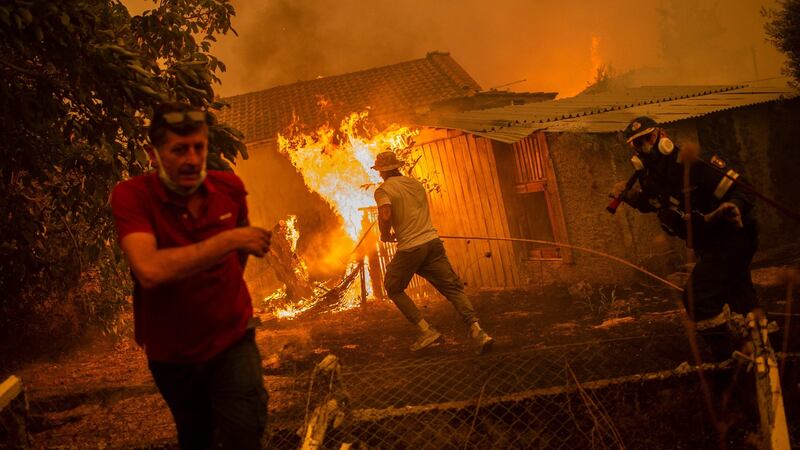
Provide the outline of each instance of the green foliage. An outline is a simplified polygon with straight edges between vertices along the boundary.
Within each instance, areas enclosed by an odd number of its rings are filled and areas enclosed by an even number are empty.
[[[796,83],[800,82],[800,0],[778,0],[778,9],[768,8],[762,9],[762,15],[768,20],[765,26],[765,30],[770,40],[776,47],[780,51],[785,54],[788,60],[786,70],[790,76],[794,78]]]
[[[41,315],[69,309],[66,305],[41,308],[53,299],[76,301],[74,321],[83,324],[114,316],[123,303],[128,281],[116,244],[108,203],[111,188],[120,180],[143,172],[148,167],[144,150],[146,120],[155,104],[164,100],[182,100],[214,111],[224,105],[214,98],[213,85],[226,67],[209,52],[216,35],[233,32],[230,20],[235,11],[227,0],[158,0],[153,9],[133,18],[118,0],[64,0],[56,2],[11,0],[0,3],[0,120],[3,125],[0,138],[0,218],[0,293],[0,332],[9,336],[28,336],[21,329],[36,333],[33,322],[54,319]],[[246,156],[240,132],[212,120],[209,167],[223,170],[240,153]],[[87,291],[86,283],[95,285]]]

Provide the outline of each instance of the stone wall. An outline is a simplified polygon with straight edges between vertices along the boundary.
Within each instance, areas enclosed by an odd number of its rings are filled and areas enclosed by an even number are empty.
[[[610,199],[608,195],[615,182],[627,179],[634,172],[630,162],[631,151],[616,134],[569,134],[547,134],[548,145],[555,172],[570,244],[610,254],[646,268],[662,275],[673,272],[684,260],[683,243],[668,236],[662,232],[655,216],[640,214],[624,203],[613,216],[605,210]],[[544,271],[549,272],[552,280],[573,283],[585,279],[600,283],[612,283],[629,282],[638,275],[635,271],[615,261],[578,250],[574,252],[574,264],[545,264]],[[542,263],[529,263],[531,272],[542,271]]]
[[[695,120],[700,144],[703,148],[718,154],[732,167],[738,171],[761,193],[795,210],[800,209],[800,100],[793,100],[716,113]],[[763,201],[757,201],[756,213],[760,226],[761,250],[769,251],[793,242],[800,230],[800,224],[784,215]]]

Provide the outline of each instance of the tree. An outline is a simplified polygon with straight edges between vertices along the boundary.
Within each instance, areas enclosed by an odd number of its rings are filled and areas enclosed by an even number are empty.
[[[766,35],[770,36],[768,40],[774,44],[778,50],[785,54],[787,58],[786,71],[789,75],[793,77],[796,83],[800,82],[800,0],[778,0],[779,9],[769,8],[762,9],[762,15],[768,20],[765,26]]]
[[[216,36],[230,32],[234,7],[226,0],[154,0],[154,8],[134,17],[118,0],[6,0],[0,4],[0,140],[0,218],[0,343],[16,345],[24,339],[75,334],[86,324],[106,319],[106,327],[113,326],[111,319],[125,305],[128,273],[121,267],[108,205],[109,193],[117,181],[143,172],[147,167],[145,152],[145,120],[156,103],[166,100],[186,101],[212,111],[223,106],[214,96],[213,85],[226,66],[209,52]],[[218,123],[211,114],[209,167],[226,169],[239,153],[246,155],[239,131]]]

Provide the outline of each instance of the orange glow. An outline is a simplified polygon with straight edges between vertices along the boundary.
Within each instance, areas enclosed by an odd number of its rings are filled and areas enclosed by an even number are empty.
[[[303,298],[280,307],[272,308],[272,314],[278,319],[293,319],[306,312],[318,305],[329,290],[323,288],[319,283],[314,289],[314,294],[312,298]],[[361,305],[361,285],[362,279],[357,275],[340,295],[336,304],[326,311],[333,312],[337,312],[351,309]],[[287,301],[285,288],[280,288],[262,300],[266,303]],[[347,279],[355,271],[360,269],[360,262],[355,261],[349,264],[344,276],[343,280]],[[365,276],[363,281],[365,284],[367,298],[373,298],[368,271],[365,267]]]
[[[591,62],[591,67],[590,80],[594,80],[598,76],[603,66],[603,62],[600,53],[600,45],[601,39],[597,36],[593,35],[591,38],[590,56]]]
[[[308,134],[302,133],[302,127],[296,119],[287,134],[278,134],[279,150],[287,154],[293,164],[303,176],[306,186],[312,191],[319,193],[342,218],[347,235],[352,239],[351,246],[357,241],[361,227],[361,213],[358,208],[371,206],[374,202],[373,194],[367,187],[380,183],[378,172],[371,169],[376,155],[382,151],[389,150],[395,151],[407,148],[419,131],[394,125],[385,131],[377,134],[371,133],[367,120],[368,112],[352,113],[343,119],[338,129],[325,125]]]
[[[300,314],[310,309],[315,304],[314,299],[302,299],[293,304],[290,304],[283,308],[277,309],[274,313],[275,317],[279,319],[292,319],[296,317]]]
[[[294,215],[290,215],[285,223],[286,227],[286,236],[287,240],[290,244],[291,251],[296,253],[297,247],[297,242],[299,239],[299,231],[296,226],[297,217]]]
[[[340,217],[347,237],[331,238],[330,253],[319,262],[329,267],[340,267],[344,269],[344,277],[349,283],[339,295],[335,305],[325,307],[329,311],[340,311],[354,308],[361,303],[362,281],[368,297],[373,296],[368,270],[365,270],[364,279],[353,273],[368,261],[362,252],[356,261],[351,261],[355,245],[362,233],[363,208],[374,206],[373,188],[381,182],[378,172],[371,168],[378,153],[389,150],[398,152],[400,159],[409,156],[404,151],[410,147],[419,130],[393,125],[382,132],[375,132],[367,119],[369,114],[365,112],[348,114],[336,129],[326,125],[306,134],[297,116],[286,133],[278,136],[279,151],[288,155],[292,163],[301,174],[308,189],[321,195]],[[275,316],[280,319],[291,319],[309,310],[319,303],[327,291],[318,285],[314,290],[314,297],[310,299],[303,298],[286,305],[285,290],[279,290],[267,297],[270,301],[283,300],[284,306],[274,309]],[[296,227],[296,218],[292,216],[285,223],[286,237],[295,253],[299,232]],[[305,262],[298,258],[295,273],[307,280],[308,274]],[[326,100],[320,99],[321,106],[327,106]]]

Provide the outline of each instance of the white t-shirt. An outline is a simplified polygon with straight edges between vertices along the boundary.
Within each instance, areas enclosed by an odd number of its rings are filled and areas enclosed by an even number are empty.
[[[375,190],[375,199],[378,206],[391,205],[392,213],[392,224],[398,240],[398,250],[403,250],[421,245],[438,238],[437,230],[433,227],[430,217],[429,207],[425,189],[420,182],[412,178],[404,176],[393,176],[388,179]]]

